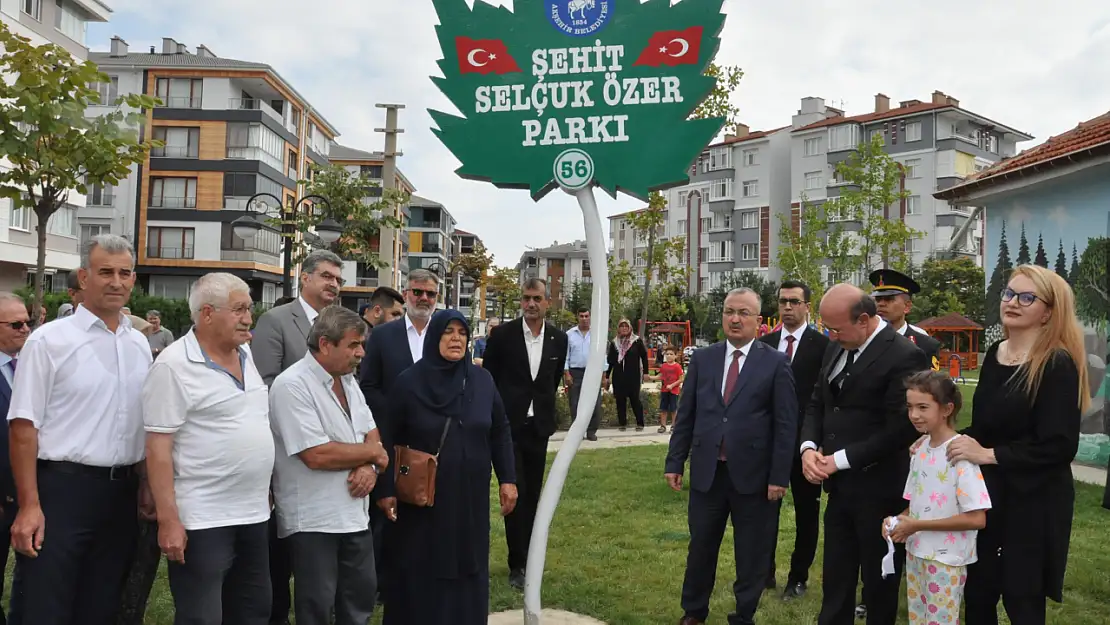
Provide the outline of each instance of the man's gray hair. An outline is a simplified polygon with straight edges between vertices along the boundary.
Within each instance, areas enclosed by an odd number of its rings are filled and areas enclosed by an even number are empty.
[[[747,287],[739,287],[731,290],[726,294],[725,300],[731,297],[741,295],[751,295],[755,297],[758,303],[759,309],[756,313],[758,314],[762,309],[763,301],[762,303],[762,298],[759,293],[752,289]]]
[[[320,340],[323,339],[333,345],[337,345],[346,335],[350,330],[356,330],[362,337],[366,333],[366,322],[355,312],[340,305],[330,305],[321,310],[308,334],[307,345],[310,352],[318,354]]]
[[[440,279],[437,274],[427,269],[416,269],[409,272],[408,283],[410,285],[415,282],[432,282],[438,286],[440,283]]]
[[[545,298],[549,297],[550,295],[548,291],[548,284],[546,280],[539,278],[530,278],[523,283],[522,290],[543,290]]]
[[[161,319],[161,312],[155,309],[151,309],[146,313],[146,317],[148,318],[153,316],[154,317]]]
[[[0,291],[0,305],[10,302],[14,304],[16,303],[25,308],[27,305],[24,299],[14,293],[6,291]]]
[[[310,275],[313,274],[321,263],[333,264],[342,270],[344,264],[342,259],[334,253],[328,250],[315,250],[308,254],[302,263],[302,272]]]
[[[207,305],[216,308],[227,306],[231,293],[240,292],[250,293],[250,289],[246,282],[232,274],[224,272],[205,273],[192,287],[188,300],[192,321],[197,322],[202,308]]]
[[[103,234],[92,237],[82,245],[80,261],[80,267],[86,269],[90,269],[90,256],[93,250],[97,248],[101,248],[110,254],[117,254],[126,253],[131,255],[132,259],[132,268],[135,264],[135,255],[134,250],[130,242],[125,238],[117,235],[107,234]]]

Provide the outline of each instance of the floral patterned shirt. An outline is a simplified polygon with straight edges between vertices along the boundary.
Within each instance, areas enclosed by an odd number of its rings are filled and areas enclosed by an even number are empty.
[[[991,501],[979,466],[966,461],[959,461],[952,465],[947,459],[946,448],[953,438],[934,448],[927,434],[913,446],[913,456],[903,498],[909,501],[909,516],[914,519],[937,520],[976,510],[991,509]],[[976,562],[976,530],[954,532],[940,531],[922,531],[911,536],[907,542],[907,551],[915,557],[936,561],[952,566],[964,566]]]

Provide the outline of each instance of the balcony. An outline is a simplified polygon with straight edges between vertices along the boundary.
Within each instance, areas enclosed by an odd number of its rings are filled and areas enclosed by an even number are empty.
[[[298,173],[296,167],[289,167],[287,170],[287,176],[293,180],[298,180],[299,178]]]
[[[380,282],[380,277],[357,277],[354,286],[363,287],[375,287],[379,286]]]
[[[88,195],[86,199],[86,206],[91,207],[110,207],[114,206],[114,195],[111,193],[104,193],[97,197],[93,195]]]
[[[258,99],[236,98],[230,98],[228,106],[233,110],[259,110],[267,115],[285,127],[285,121],[282,116],[269,105],[263,101]]]
[[[159,98],[163,103],[157,108],[199,109],[202,108],[202,96],[165,96]]]
[[[184,209],[197,209],[197,199],[195,196],[191,197],[179,197],[164,196],[160,197],[151,197],[147,208]]]
[[[161,247],[149,246],[147,252],[148,258],[167,259],[179,260],[180,259],[194,259],[194,247]]]
[[[220,256],[221,261],[228,262],[253,262],[274,265],[278,265],[279,254],[267,250],[253,249],[221,249]]]
[[[168,145],[163,147],[153,148],[150,154],[152,158],[198,158],[198,146],[176,146]]]

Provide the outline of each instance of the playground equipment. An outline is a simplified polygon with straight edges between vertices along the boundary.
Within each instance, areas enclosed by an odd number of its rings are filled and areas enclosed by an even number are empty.
[[[687,346],[694,345],[690,321],[669,322],[649,321],[645,323],[645,343],[648,348],[649,368],[655,374],[658,350],[664,348],[668,345],[675,347],[680,357]],[[665,343],[657,347],[655,337],[664,337]]]

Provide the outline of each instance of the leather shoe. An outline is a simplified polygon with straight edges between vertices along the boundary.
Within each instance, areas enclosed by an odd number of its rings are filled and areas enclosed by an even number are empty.
[[[518,590],[523,590],[525,583],[525,573],[524,569],[514,569],[510,571],[509,578],[509,585]]]
[[[587,440],[596,442],[598,439],[596,433],[587,433],[587,437],[586,435]]]
[[[786,586],[782,598],[787,601],[797,599],[802,597],[806,594],[807,586],[804,582],[789,582]]]
[[[678,625],[704,625],[703,621],[697,620],[696,618],[689,616],[685,616],[680,620]]]

